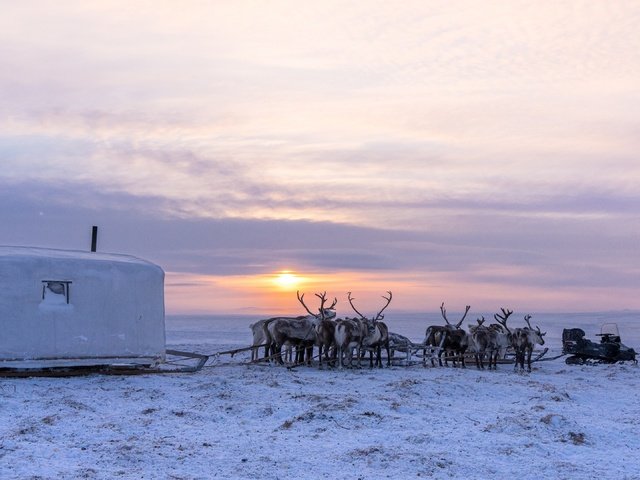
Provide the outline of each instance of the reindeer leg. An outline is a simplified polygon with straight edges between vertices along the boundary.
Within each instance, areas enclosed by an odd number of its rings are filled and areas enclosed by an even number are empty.
[[[304,363],[304,346],[300,343],[299,345],[295,347],[295,354],[292,361],[297,364],[300,363]]]
[[[520,349],[519,354],[519,362],[520,370],[524,371],[525,353],[524,349]]]
[[[282,356],[282,344],[276,344],[275,349],[274,355],[276,355],[276,359],[279,364],[281,365],[285,364],[284,363]]]

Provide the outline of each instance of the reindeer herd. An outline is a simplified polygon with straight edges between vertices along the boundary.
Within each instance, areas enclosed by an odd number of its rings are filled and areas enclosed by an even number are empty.
[[[446,325],[432,325],[426,329],[424,342],[415,345],[406,337],[389,331],[383,320],[383,313],[392,301],[392,294],[389,290],[388,295],[381,297],[387,302],[371,319],[361,314],[355,306],[351,292],[347,293],[348,302],[358,317],[336,318],[336,297],[328,307],[326,293],[314,295],[321,301],[316,314],[304,302],[304,294],[297,293],[297,298],[309,315],[294,317],[276,317],[260,320],[250,326],[253,335],[252,350],[252,362],[273,360],[281,364],[287,363],[295,365],[312,364],[314,347],[318,348],[318,364],[321,369],[324,365],[341,368],[354,366],[354,361],[360,366],[365,354],[369,352],[369,366],[383,367],[382,348],[386,350],[386,365],[390,366],[394,351],[416,347],[423,351],[423,359],[431,358],[431,364],[448,365],[449,360],[456,366],[466,367],[465,356],[472,353],[478,369],[485,369],[485,359],[489,369],[496,369],[498,361],[510,349],[515,355],[515,368],[531,370],[532,354],[536,345],[544,345],[544,332],[530,324],[531,314],[524,317],[527,327],[509,328],[506,321],[514,312],[504,308],[493,316],[497,323],[485,324],[485,317],[477,319],[477,324],[469,324],[469,332],[463,330],[462,325],[471,307],[467,306],[463,315],[455,324],[450,322],[443,302],[439,309]],[[258,350],[264,346],[264,355],[261,359]]]

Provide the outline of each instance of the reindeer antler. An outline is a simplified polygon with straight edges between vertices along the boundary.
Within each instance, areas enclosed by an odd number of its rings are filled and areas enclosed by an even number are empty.
[[[384,307],[380,310],[374,319],[375,320],[379,320],[383,318],[382,313],[389,305],[392,299],[392,292],[390,291],[386,291],[389,295],[389,297],[382,296],[387,302]]]
[[[336,306],[337,302],[337,297],[334,297],[334,301],[332,303],[329,307],[327,307],[328,310],[332,309]]]
[[[353,304],[354,297],[353,299],[350,292],[348,292],[348,300],[352,308],[362,319],[367,318],[359,312],[355,307]]]
[[[478,324],[478,326],[482,326],[484,324],[485,320],[484,316],[483,315],[481,319],[479,318],[476,320]]]
[[[471,307],[468,305],[467,304],[464,314],[460,320],[456,325],[455,327],[457,328],[461,328],[460,327],[467,315]]]
[[[324,305],[326,301],[326,291],[321,294],[315,294],[321,301],[319,309],[321,320],[325,320],[324,313]]]
[[[530,319],[533,317],[529,314],[527,314],[524,318],[524,319],[528,326],[531,330],[534,330],[534,329],[530,324]],[[538,334],[542,334],[541,329],[536,324],[535,331],[536,330]]]
[[[444,303],[443,301],[440,307],[441,313],[447,325],[451,325],[446,315],[446,310],[444,307]]]
[[[307,312],[311,315],[315,316],[315,314],[311,312],[304,302],[304,294],[300,295],[299,291],[296,291],[298,300],[303,306]]]
[[[321,301],[321,303],[319,309],[320,315],[323,321],[325,318],[325,311],[333,309],[337,303],[337,299],[335,296],[333,302],[330,306],[325,308],[324,305],[326,301],[326,291],[321,294],[316,293],[315,296],[317,296]]]
[[[466,309],[464,314],[460,320],[455,326],[455,328],[460,328],[460,326],[466,317],[471,307],[466,305]],[[440,307],[441,313],[447,324],[448,325],[453,326],[449,321],[446,315],[446,310],[444,307],[444,302],[443,302]]]
[[[506,325],[508,317],[512,314],[513,314],[513,311],[503,308],[501,308],[502,314],[503,315],[495,314],[494,315],[494,319],[507,330],[508,333],[512,333]]]

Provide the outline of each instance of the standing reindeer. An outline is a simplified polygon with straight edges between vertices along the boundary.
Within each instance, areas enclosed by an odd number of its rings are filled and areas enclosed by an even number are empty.
[[[252,330],[252,340],[251,361],[254,362],[258,361],[259,357],[259,347],[263,345],[265,346],[264,359],[268,358],[270,345],[271,343],[270,336],[267,329],[267,325],[278,318],[283,318],[281,317],[276,317],[274,318],[262,319],[250,325],[250,329]]]
[[[485,320],[483,316],[481,319],[477,319],[478,325],[468,325],[474,346],[476,365],[479,369],[484,369],[484,364],[483,360],[486,354],[489,361],[489,371],[492,367],[497,370],[497,360],[501,352],[505,350],[510,344],[509,338],[500,325],[492,324],[488,326],[484,325]],[[504,321],[505,321],[511,313],[506,314]]]
[[[338,319],[336,322],[334,338],[338,363],[338,367],[342,369],[345,365],[352,366],[354,348],[358,353],[358,358],[362,340],[366,333],[366,326],[359,318],[346,318],[344,319]]]
[[[491,369],[493,354],[493,350],[491,342],[491,333],[488,327],[484,325],[485,320],[484,315],[481,319],[477,319],[477,325],[469,324],[469,331],[473,345],[474,354],[477,368],[480,369],[484,369],[483,359],[488,352],[489,357],[489,369]]]
[[[448,366],[448,358],[452,356],[453,364],[456,367],[456,359],[460,359],[462,367],[466,367],[464,355],[469,345],[469,339],[467,333],[460,327],[471,307],[466,305],[465,312],[457,324],[451,324],[448,320],[443,302],[440,307],[441,313],[446,323],[446,326],[431,326],[427,328],[424,341],[425,345],[435,348],[441,348],[438,352],[438,361],[440,366],[443,365],[441,357],[443,352],[445,352],[445,366]],[[436,365],[432,356],[432,365]]]
[[[319,360],[319,368],[322,368],[323,364],[323,355],[328,365],[333,365],[336,355],[335,337],[336,323],[333,319],[326,318],[322,318],[319,323],[315,326],[316,336],[316,344],[319,350],[318,354]]]
[[[276,357],[279,363],[283,363],[281,351],[283,346],[287,343],[297,346],[297,351],[296,360],[299,364],[304,362],[304,355],[306,351],[307,363],[310,364],[313,356],[313,346],[316,341],[316,328],[323,320],[335,317],[335,312],[334,308],[337,302],[336,298],[330,307],[325,307],[326,299],[326,292],[315,295],[320,299],[321,303],[316,315],[308,308],[304,302],[304,294],[297,293],[297,298],[309,314],[308,316],[293,318],[282,317],[273,319],[266,327],[270,339],[271,347],[271,355]]]
[[[387,325],[382,320],[384,317],[383,312],[389,305],[392,299],[392,292],[388,291],[389,297],[381,296],[387,301],[383,307],[376,315],[370,319],[361,314],[354,306],[351,292],[348,292],[348,300],[353,310],[360,316],[360,320],[366,325],[366,331],[361,343],[362,349],[369,350],[370,356],[370,368],[374,366],[373,360],[374,350],[376,354],[375,366],[382,368],[381,350],[384,346],[387,354],[387,366],[391,366],[391,358],[389,346],[389,333]],[[358,361],[360,361],[360,354],[358,354]]]
[[[506,319],[514,312],[502,309],[503,317],[495,313],[494,318],[507,330],[511,345],[515,351],[516,356],[515,361],[514,370],[517,370],[520,366],[520,370],[524,370],[525,356],[527,363],[527,371],[531,373],[531,359],[534,348],[536,344],[540,345],[544,345],[544,336],[546,332],[542,333],[539,327],[533,328],[530,324],[531,315],[526,315],[524,319],[528,327],[520,328],[516,328],[512,331],[506,326]]]

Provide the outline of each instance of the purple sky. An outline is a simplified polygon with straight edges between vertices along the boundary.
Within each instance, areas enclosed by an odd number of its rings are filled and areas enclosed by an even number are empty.
[[[535,1],[491,2],[201,2],[24,2],[7,3],[0,17],[0,222],[0,244],[87,249],[92,224],[100,225],[100,250],[133,254],[156,262],[166,270],[168,313],[283,310],[300,312],[293,292],[272,283],[278,271],[291,270],[301,278],[296,288],[311,292],[326,290],[343,302],[350,289],[374,311],[386,290],[394,290],[393,310],[434,311],[444,300],[453,312],[468,304],[488,312],[503,306],[530,311],[640,309],[638,242],[640,238],[640,6],[637,2]]]

